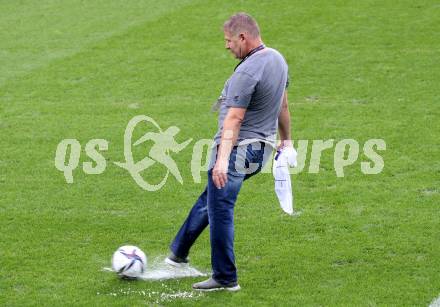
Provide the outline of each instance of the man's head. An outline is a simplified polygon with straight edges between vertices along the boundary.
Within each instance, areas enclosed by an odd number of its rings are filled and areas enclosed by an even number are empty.
[[[249,51],[257,47],[262,43],[260,35],[260,31],[258,25],[254,19],[249,15],[245,13],[237,13],[229,18],[224,24],[223,28],[224,32],[225,40],[225,47],[231,51],[237,59],[241,59],[245,57]]]

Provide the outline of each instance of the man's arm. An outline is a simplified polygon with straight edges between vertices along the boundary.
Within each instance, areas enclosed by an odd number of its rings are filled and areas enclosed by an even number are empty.
[[[218,150],[216,163],[213,169],[212,175],[215,186],[220,189],[224,187],[227,181],[227,174],[229,162],[229,158],[233,147],[237,141],[242,121],[243,121],[246,110],[245,108],[230,107],[226,116],[223,122],[223,126],[220,144]]]
[[[291,140],[291,131],[290,114],[288,106],[287,91],[285,91],[283,97],[282,101],[281,110],[278,119],[278,127],[281,143],[279,147],[291,146],[292,145]]]

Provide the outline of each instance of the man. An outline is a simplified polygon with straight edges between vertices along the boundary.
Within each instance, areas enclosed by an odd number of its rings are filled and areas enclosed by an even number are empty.
[[[233,53],[236,58],[241,60],[226,83],[218,102],[219,114],[218,123],[219,129],[214,139],[215,144],[208,173],[208,185],[193,207],[170,247],[171,253],[165,261],[171,265],[180,266],[188,262],[187,258],[190,248],[206,226],[210,225],[211,259],[213,274],[211,278],[193,285],[194,289],[207,291],[220,290],[236,291],[240,289],[237,278],[233,245],[234,237],[233,209],[243,181],[259,172],[263,166],[275,145],[277,126],[281,140],[280,146],[290,146],[290,117],[288,107],[286,89],[288,85],[288,68],[284,59],[276,50],[265,47],[261,39],[258,25],[252,17],[244,13],[238,13],[224,23],[225,47]]]

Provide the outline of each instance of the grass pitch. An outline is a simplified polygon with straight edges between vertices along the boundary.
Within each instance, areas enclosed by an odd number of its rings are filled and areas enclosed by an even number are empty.
[[[440,45],[438,40],[440,5],[435,1],[208,1],[78,1],[0,1],[0,230],[0,304],[12,306],[37,305],[234,305],[337,305],[341,306],[412,305],[425,306],[440,294],[440,207],[440,134],[438,98],[440,77]],[[294,177],[296,205],[303,213],[300,218],[293,219],[282,214],[278,207],[271,174],[262,174],[245,183],[236,207],[236,255],[242,292],[195,295],[190,289],[194,278],[161,282],[124,282],[100,269],[109,265],[111,254],[121,244],[139,245],[152,260],[166,255],[168,245],[205,183],[193,183],[190,167],[191,146],[174,156],[184,179],[182,186],[172,176],[162,190],[153,193],[141,190],[127,173],[114,165],[113,161],[123,161],[123,134],[128,121],[136,115],[144,114],[153,118],[164,128],[174,125],[181,129],[177,140],[212,138],[216,128],[216,117],[208,111],[236,63],[224,48],[221,26],[224,20],[236,11],[247,11],[259,21],[265,44],[281,51],[288,61],[292,83],[289,92],[294,139],[356,139],[361,145],[370,138],[383,138],[388,148],[381,153],[385,163],[383,173],[365,176],[360,170],[362,155],[356,163],[346,168],[344,178],[337,178],[333,166],[333,150],[324,151],[319,174],[309,174],[305,170]],[[81,165],[73,172],[74,184],[68,184],[53,163],[58,142],[66,138],[76,138],[82,145],[81,162],[90,161],[83,150],[89,139],[102,138],[109,141],[106,171],[99,175],[85,175]],[[192,251],[191,261],[199,269],[210,270],[209,236],[205,232]],[[159,178],[164,169],[154,168],[147,172],[150,179]]]

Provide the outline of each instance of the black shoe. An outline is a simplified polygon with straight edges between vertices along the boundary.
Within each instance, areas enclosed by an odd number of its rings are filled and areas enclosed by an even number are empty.
[[[232,292],[239,291],[241,288],[237,282],[233,282],[226,285],[222,285],[212,278],[208,278],[210,279],[197,283],[193,284],[193,286],[192,286],[194,290],[203,291],[216,291],[221,290],[234,291]]]
[[[179,267],[177,268],[183,267],[188,265],[188,258],[181,258],[175,255],[171,252],[169,256],[164,260],[165,262],[166,263],[175,267]]]

